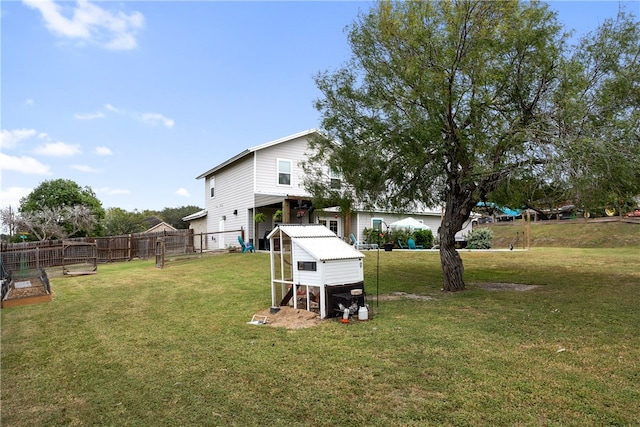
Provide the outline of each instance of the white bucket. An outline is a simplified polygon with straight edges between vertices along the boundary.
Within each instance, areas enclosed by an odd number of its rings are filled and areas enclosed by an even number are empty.
[[[365,306],[363,306],[359,308],[358,313],[358,319],[362,321],[368,320],[368,308]]]

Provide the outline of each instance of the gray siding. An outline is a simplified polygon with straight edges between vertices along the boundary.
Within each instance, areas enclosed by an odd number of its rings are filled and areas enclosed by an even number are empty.
[[[230,167],[219,171],[215,174],[215,196],[210,198],[210,177],[206,177],[206,208],[208,212],[207,219],[207,229],[214,232],[219,230],[220,220],[225,216],[224,227],[225,231],[241,229],[241,227],[245,229],[245,239],[249,239],[248,229],[249,225],[249,210],[253,204],[253,156],[248,156]],[[238,246],[237,237],[232,238],[230,235],[225,237],[225,246]],[[237,210],[237,214],[232,213]]]
[[[299,165],[300,162],[306,159],[305,153],[307,150],[307,137],[300,137],[282,144],[278,144],[258,151],[256,153],[256,193],[261,194],[269,194],[296,195],[303,196],[307,194],[303,187],[302,182],[303,172]],[[277,178],[277,159],[291,160],[292,171],[291,172],[291,186],[286,186],[278,185]]]

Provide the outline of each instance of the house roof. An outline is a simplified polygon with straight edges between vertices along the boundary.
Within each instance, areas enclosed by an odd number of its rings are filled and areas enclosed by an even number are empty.
[[[207,216],[207,210],[202,210],[195,213],[189,215],[182,218],[182,221],[189,221],[201,218]]]
[[[163,221],[162,221],[145,231],[145,233],[150,233],[154,232],[158,230],[167,230],[176,231],[177,229],[171,225]]]
[[[315,224],[286,224],[277,227],[269,233],[268,238],[272,237],[281,231],[292,239],[292,240],[310,254],[320,261],[324,261],[346,259],[361,259],[366,256],[336,236],[337,235],[323,225]]]
[[[220,164],[196,177],[196,179],[201,179],[206,177],[243,158],[248,155],[260,150],[291,140],[312,134],[317,132],[316,128],[307,130],[272,141],[249,148],[236,155]]]

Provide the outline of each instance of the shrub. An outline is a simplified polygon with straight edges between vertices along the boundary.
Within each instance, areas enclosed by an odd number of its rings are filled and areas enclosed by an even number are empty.
[[[471,232],[467,240],[467,247],[473,249],[490,249],[492,246],[493,233],[492,233],[491,229],[483,227],[484,228],[477,228]]]
[[[426,248],[432,248],[434,244],[434,237],[432,232],[429,228],[424,230],[416,230],[413,234],[415,240],[417,245]]]

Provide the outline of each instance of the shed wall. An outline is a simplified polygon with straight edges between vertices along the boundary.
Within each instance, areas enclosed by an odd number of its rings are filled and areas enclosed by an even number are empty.
[[[324,272],[324,284],[329,285],[333,285],[349,283],[361,281],[363,280],[363,273],[362,260],[355,260],[352,259],[348,260],[334,260],[323,262]]]

